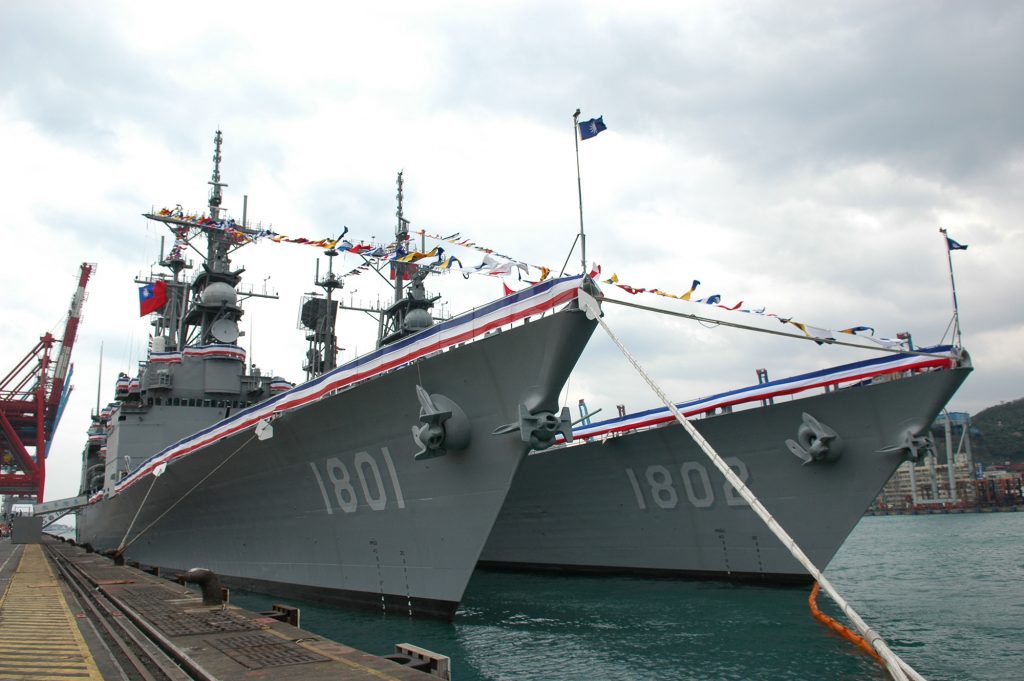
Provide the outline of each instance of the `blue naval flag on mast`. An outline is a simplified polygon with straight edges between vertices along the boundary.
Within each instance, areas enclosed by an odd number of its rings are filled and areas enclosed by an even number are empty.
[[[947,245],[949,250],[968,250],[968,245],[959,243],[953,239],[946,236]]]
[[[590,139],[606,129],[606,125],[603,121],[603,116],[599,116],[599,117],[578,123],[580,138],[582,140]]]

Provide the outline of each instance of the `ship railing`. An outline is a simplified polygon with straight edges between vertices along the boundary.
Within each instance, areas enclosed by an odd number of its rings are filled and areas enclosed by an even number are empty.
[[[419,359],[480,338],[488,331],[520,322],[526,317],[536,317],[561,310],[578,299],[581,277],[577,275],[549,280],[476,308],[368,353],[291,389],[272,396],[173,443],[151,456],[134,468],[128,476],[115,485],[114,492],[119,493],[146,477],[150,471],[181,457],[195,455],[217,442],[288,412],[304,408],[329,396],[345,391],[368,380],[374,380],[398,367],[408,366]]]
[[[347,391],[383,376],[416,364],[417,363],[444,353],[456,350],[470,344],[478,342],[518,327],[527,325],[532,321],[541,319],[549,315],[562,311],[565,306],[560,306],[556,308],[546,310],[537,314],[516,319],[509,323],[493,329],[479,336],[432,351],[369,377],[357,380],[330,392],[329,395],[336,395]],[[444,319],[448,320],[474,313],[487,307],[486,305],[474,307],[456,315],[450,315]]]
[[[792,400],[805,399],[814,395],[903,379],[916,374],[947,369],[957,366],[958,357],[953,346],[937,346],[921,350],[923,354],[903,354],[848,364],[746,387],[678,403],[677,408],[690,420],[710,418],[740,410],[749,410],[771,405],[776,399],[788,397]],[[571,446],[618,437],[625,434],[668,426],[676,421],[667,408],[655,408],[576,428]]]

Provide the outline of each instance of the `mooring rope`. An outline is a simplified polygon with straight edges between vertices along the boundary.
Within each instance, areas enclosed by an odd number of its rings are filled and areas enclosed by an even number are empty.
[[[816,581],[808,598],[809,607],[813,617],[840,636],[853,643],[884,667],[885,662],[863,637],[821,611],[817,604],[817,597],[821,587]]]
[[[922,356],[948,359],[949,355],[916,351],[899,348],[890,348],[882,346],[870,346],[838,340],[833,338],[821,338],[810,336],[804,336],[743,324],[704,317],[698,315],[673,311],[610,298],[598,295],[595,299],[601,303],[609,303],[660,314],[688,319],[699,322],[775,335],[798,340],[812,341],[820,344],[837,345],[884,353]]]
[[[853,608],[839,593],[759,500],[727,464],[710,444],[682,414],[624,346],[602,317],[602,312],[596,299],[581,289],[579,295],[579,304],[589,317],[596,320],[629,362],[670,411],[676,419],[716,467],[796,559],[815,579],[855,626],[860,634],[883,659],[887,670],[896,681],[926,681],[922,677],[892,651],[880,635],[870,628]]]
[[[122,539],[122,545],[116,550],[115,555],[121,556],[125,550],[151,528],[197,488],[222,467],[247,445],[257,438],[255,432],[235,450],[216,466],[212,469],[200,480],[182,495],[161,514],[144,528],[130,541],[126,543]],[[149,493],[148,490],[145,498],[144,497],[136,514],[136,518]],[[150,491],[153,485],[151,484]]]
[[[133,518],[129,524],[116,552],[119,553],[126,547],[125,543],[131,530],[139,516],[154,486],[158,476],[154,474],[153,479],[146,493],[140,503]]]

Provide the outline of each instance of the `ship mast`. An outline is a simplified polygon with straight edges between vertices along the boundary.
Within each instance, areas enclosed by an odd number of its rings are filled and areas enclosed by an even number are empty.
[[[404,218],[403,203],[403,174],[400,170],[397,179],[397,218],[395,242],[395,254],[391,263],[395,294],[394,302],[381,315],[378,330],[378,347],[391,343],[405,336],[428,327],[434,323],[429,310],[440,296],[428,298],[423,283],[424,279],[433,269],[429,266],[418,266],[411,263],[400,262],[409,233],[409,221]],[[410,280],[407,295],[403,295],[403,283],[406,278]]]
[[[191,342],[200,345],[223,343],[235,343],[239,336],[239,322],[244,312],[238,305],[237,288],[244,270],[231,271],[229,253],[237,243],[233,233],[216,225],[202,227],[207,240],[207,253],[202,268],[192,283],[192,304],[185,319],[184,328],[194,327],[198,332],[193,331]],[[208,208],[211,220],[218,222],[221,218],[222,188],[227,186],[221,179],[220,166],[222,158],[221,149],[223,138],[221,131],[217,130],[214,137],[215,147]],[[187,345],[186,339],[182,338],[181,346]]]
[[[333,298],[333,290],[343,288],[344,281],[333,273],[333,259],[338,255],[338,251],[332,248],[325,253],[328,259],[328,272],[325,278],[317,283],[326,290],[327,300],[327,306],[329,317],[329,332],[325,339],[323,371],[329,371],[337,367],[337,338],[335,328],[336,304]]]
[[[220,208],[222,200],[221,188],[229,186],[221,182],[220,165],[222,159],[221,148],[223,139],[221,130],[217,130],[215,134],[215,150],[213,158],[214,164],[211,180],[209,183],[212,187],[210,194],[209,203],[210,217],[215,220],[220,218]]]
[[[397,261],[408,238],[408,231],[409,221],[404,219],[403,206],[403,171],[399,171],[397,177],[397,192],[396,196],[397,204],[396,216],[397,218],[395,242],[396,247],[395,254],[395,260],[392,265],[392,274],[394,278],[394,287],[395,293],[394,302],[397,303],[403,299],[403,282],[411,265]]]
[[[325,252],[328,258],[328,271],[324,280],[319,277],[319,261],[314,283],[326,291],[326,298],[322,298],[319,293],[309,293],[302,297],[299,325],[307,330],[306,339],[310,342],[303,367],[309,380],[336,367],[338,348],[335,327],[338,309],[362,311],[378,317],[378,348],[433,325],[430,309],[441,296],[427,297],[423,282],[433,269],[429,266],[421,266],[399,261],[405,252],[404,245],[408,239],[410,222],[404,217],[404,179],[401,170],[397,176],[397,203],[394,253],[390,263],[394,292],[394,302],[386,308],[357,306],[334,300],[333,291],[343,287],[344,280],[333,272],[333,258],[339,254],[333,247]]]
[[[148,218],[165,223],[175,235],[175,244],[166,258],[162,257],[160,263],[172,271],[173,279],[162,278],[167,286],[167,303],[153,322],[156,332],[154,340],[163,339],[153,350],[180,350],[191,345],[234,344],[240,336],[239,325],[243,312],[239,304],[239,297],[277,298],[272,294],[237,290],[244,269],[231,270],[230,253],[248,241],[246,237],[257,232],[224,216],[222,189],[229,185],[221,181],[221,169],[223,134],[217,129],[214,140],[213,168],[209,185],[208,215],[200,221],[184,215],[179,206],[175,211],[165,211],[158,214],[145,214]],[[180,277],[182,270],[191,267],[182,254],[186,247],[192,247],[203,259],[202,267],[189,284]],[[191,243],[193,237],[201,233],[207,240],[206,254]]]
[[[233,287],[237,285],[241,271],[233,274],[229,274],[230,262],[228,255],[231,247],[235,242],[231,235],[224,230],[212,229],[207,229],[207,260],[205,269],[212,275],[228,275],[226,276],[210,276],[210,282],[221,281],[228,283]],[[217,130],[215,136],[215,151],[213,157],[214,166],[210,182],[211,188],[209,198],[209,211],[211,220],[220,220],[222,196],[221,188],[229,186],[221,181],[220,164],[222,159],[221,148],[223,138],[221,131]]]
[[[306,354],[307,360],[303,366],[308,380],[336,368],[338,349],[336,331],[336,323],[338,304],[333,298],[333,291],[344,287],[344,279],[333,273],[333,260],[338,254],[337,249],[331,248],[325,251],[328,261],[328,272],[322,280],[319,275],[319,259],[317,263],[317,268],[314,283],[326,291],[326,300],[315,293],[304,296],[300,312],[300,324],[310,330],[306,337],[309,342],[309,347]]]

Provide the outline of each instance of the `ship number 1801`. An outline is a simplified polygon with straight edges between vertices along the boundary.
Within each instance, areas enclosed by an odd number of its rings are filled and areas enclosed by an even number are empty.
[[[381,511],[387,507],[389,500],[380,465],[374,456],[365,451],[360,451],[351,456],[351,467],[340,457],[330,457],[323,461],[324,474],[323,476],[316,462],[309,462],[322,495],[327,514],[333,514],[335,507],[345,513],[354,513],[362,504],[374,511]],[[381,447],[381,455],[397,508],[405,509],[405,502],[400,483],[388,447]]]

